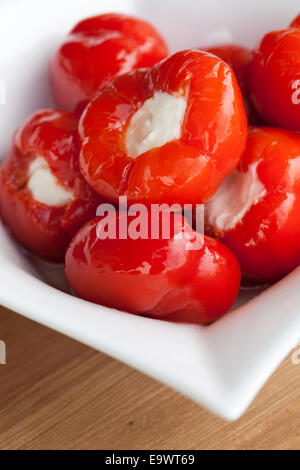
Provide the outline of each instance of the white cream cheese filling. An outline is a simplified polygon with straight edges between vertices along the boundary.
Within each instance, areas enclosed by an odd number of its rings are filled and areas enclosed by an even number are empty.
[[[33,199],[39,202],[52,206],[62,206],[68,204],[74,197],[73,192],[63,187],[52,172],[46,160],[42,156],[38,156],[29,164],[27,188],[31,191]]]
[[[205,206],[205,217],[208,225],[218,232],[225,232],[232,229],[240,222],[251,207],[259,202],[263,198],[266,193],[266,188],[260,180],[257,173],[257,167],[260,162],[257,162],[248,166],[248,171],[244,172],[235,170],[224,180],[216,193],[212,198]]]
[[[187,101],[185,97],[173,95],[165,92],[156,92],[153,97],[145,101],[141,108],[132,116],[126,134],[126,148],[127,152],[130,156],[135,158],[147,151],[166,144],[181,137],[182,125],[186,111]]]

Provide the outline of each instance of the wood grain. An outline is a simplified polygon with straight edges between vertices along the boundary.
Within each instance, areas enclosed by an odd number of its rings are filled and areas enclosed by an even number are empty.
[[[0,449],[215,449],[300,449],[300,366],[293,365],[289,356],[270,380],[243,418],[234,423],[224,422],[179,394],[121,363],[5,309],[0,307],[0,339],[5,341],[7,346],[7,364],[0,367]]]

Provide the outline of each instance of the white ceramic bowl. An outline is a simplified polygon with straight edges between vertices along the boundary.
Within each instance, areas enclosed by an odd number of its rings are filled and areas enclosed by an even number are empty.
[[[56,287],[64,288],[61,268],[54,268],[28,258],[0,225],[0,302],[11,309],[121,360],[180,391],[224,418],[235,419],[241,415],[262,385],[297,341],[300,334],[300,268],[272,287],[260,294],[246,291],[241,294],[234,310],[209,327],[174,324],[140,317],[101,307],[76,298]],[[237,0],[212,0],[206,2],[191,0],[81,0],[18,0],[0,0],[0,81],[6,85],[6,104],[0,104],[0,156],[5,156],[14,129],[35,109],[52,105],[47,78],[47,63],[51,54],[67,32],[79,19],[93,14],[111,11],[118,11],[139,16],[153,22],[165,36],[174,50],[232,40],[253,47],[262,35],[273,28],[284,28],[299,11],[299,0],[276,2],[272,0],[252,0],[248,3]]]

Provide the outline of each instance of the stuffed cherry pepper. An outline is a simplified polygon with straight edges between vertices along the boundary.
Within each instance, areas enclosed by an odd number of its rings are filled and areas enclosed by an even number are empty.
[[[247,147],[240,164],[223,182],[216,194],[207,204],[205,210],[207,232],[215,235],[233,251],[240,263],[244,280],[252,283],[274,281],[284,276],[300,263],[300,143],[300,136],[288,131],[271,128],[258,128],[254,127],[249,129],[249,134]]]
[[[101,195],[114,201],[120,196],[127,196],[129,202],[142,202],[146,204],[152,202],[181,203],[198,203],[206,201],[214,194],[221,182],[237,165],[245,148],[247,136],[247,122],[241,93],[232,69],[225,62],[210,54],[195,49],[178,52],[149,69],[141,69],[117,78],[88,105],[80,120],[79,131],[82,143],[80,158],[81,171],[89,184]]]
[[[300,131],[300,28],[289,28],[284,30],[271,32],[264,36],[259,47],[255,52],[251,68],[251,77],[250,84],[252,101],[253,101],[259,113],[268,124],[284,128],[295,131]]]
[[[160,222],[168,220],[170,230],[167,238],[160,233],[155,239],[150,237],[151,218],[147,216],[147,230],[132,236],[137,225],[134,216],[122,211],[118,213],[111,212],[105,217],[98,217],[90,221],[76,234],[66,253],[65,270],[68,281],[76,293],[81,297],[89,301],[137,314],[176,321],[199,323],[207,323],[215,320],[230,309],[236,298],[240,283],[240,267],[234,255],[221,243],[194,231],[182,215],[164,212],[160,214]],[[128,236],[120,235],[120,229],[122,225],[128,228]],[[113,229],[108,235],[110,225]],[[133,231],[130,224],[134,225]]]
[[[83,20],[74,27],[65,41],[55,54],[50,63],[50,75],[54,99],[59,108],[68,111],[82,110],[84,106],[95,94],[100,86],[105,86],[113,77],[141,67],[150,67],[168,55],[168,51],[165,41],[152,25],[139,19],[125,15],[112,13],[101,15]]]
[[[26,248],[41,257],[51,261],[58,262],[63,260],[65,251],[72,237],[81,226],[95,215],[97,206],[103,200],[88,185],[81,175],[78,164],[79,144],[77,129],[78,121],[74,115],[48,109],[43,109],[30,116],[14,135],[12,145],[9,153],[2,165],[0,175],[0,207],[2,219],[19,242]]]

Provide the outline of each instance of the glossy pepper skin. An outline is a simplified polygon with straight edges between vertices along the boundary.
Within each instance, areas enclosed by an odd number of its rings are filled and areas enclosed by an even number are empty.
[[[250,97],[249,82],[250,70],[253,58],[253,51],[247,48],[237,44],[221,44],[205,49],[206,51],[215,55],[230,65],[235,74],[243,95],[245,107],[249,124],[258,124],[261,120],[252,103]]]
[[[290,26],[293,27],[300,27],[300,13],[292,22]]]
[[[257,175],[264,188],[264,193],[262,197],[255,201],[233,229],[222,232],[218,231],[215,226],[207,226],[208,233],[215,235],[232,250],[240,263],[242,270],[242,276],[245,281],[252,283],[276,281],[286,275],[300,263],[300,165],[300,136],[289,131],[272,128],[262,128],[254,127],[249,129],[249,136],[246,150],[237,171],[241,174],[248,171],[251,165],[256,164]],[[209,208],[206,216],[208,220]],[[236,194],[236,199],[241,195]]]
[[[68,111],[82,110],[87,102],[94,96],[100,86],[105,86],[113,77],[141,67],[150,67],[168,55],[168,50],[164,40],[152,25],[139,19],[120,14],[104,14],[81,21],[73,28],[65,41],[53,57],[50,64],[50,73],[53,95],[58,108]]]
[[[26,248],[41,257],[50,261],[57,262],[62,261],[67,247],[72,237],[80,227],[95,215],[97,206],[103,201],[86,183],[80,173],[78,165],[79,143],[77,129],[78,121],[74,115],[48,109],[43,109],[30,116],[14,135],[10,151],[2,165],[0,175],[0,211],[3,220],[18,241]],[[73,199],[65,205],[51,206],[33,199],[32,192],[27,186],[29,177],[28,173],[30,164],[35,158],[43,156],[56,180],[65,189],[73,191]]]
[[[207,323],[216,319],[231,307],[237,295],[240,282],[240,268],[233,254],[221,243],[208,237],[204,237],[204,244],[199,245],[200,249],[194,250],[187,249],[192,243],[196,243],[203,235],[194,232],[182,215],[171,213],[170,217],[171,225],[170,237],[166,239],[112,239],[100,240],[99,235],[99,224],[104,220],[99,217],[90,221],[76,234],[66,253],[65,270],[68,281],[77,294],[84,299],[100,304],[137,314],[176,321],[200,323]],[[117,216],[117,227],[119,227],[120,219],[126,217],[121,211]],[[184,226],[185,234],[181,239],[175,238]],[[129,226],[132,220],[129,216],[128,221]],[[114,213],[109,216],[114,219]]]
[[[296,131],[300,131],[300,28],[290,28],[285,30],[277,31],[272,32],[264,36],[259,47],[255,52],[251,70],[250,86],[252,99],[259,113],[268,124]]]
[[[241,93],[231,68],[220,59],[210,54],[196,50],[189,50],[176,53],[148,70],[142,69],[116,78],[110,87],[100,93],[87,107],[80,120],[79,131],[82,142],[80,161],[81,170],[88,183],[100,194],[114,202],[121,195],[127,196],[129,202],[158,203],[199,203],[208,200],[216,190],[222,180],[238,163],[245,147],[247,136],[247,122]],[[128,152],[126,145],[126,132],[133,116],[143,105],[146,101],[152,99],[156,93],[162,93],[186,99],[186,107],[179,138],[157,147],[153,148],[134,158]]]

